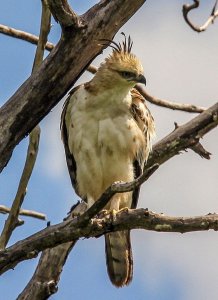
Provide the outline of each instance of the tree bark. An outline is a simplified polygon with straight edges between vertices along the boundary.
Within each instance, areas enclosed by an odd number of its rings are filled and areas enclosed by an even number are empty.
[[[10,158],[14,148],[50,111],[67,92],[90,63],[102,50],[103,46],[99,44],[102,38],[112,39],[115,34],[119,29],[141,6],[146,0],[127,1],[129,0],[102,0],[85,13],[82,17],[83,26],[80,28],[72,26],[66,27],[60,41],[36,72],[26,80],[23,84],[4,106],[0,110],[0,172],[5,167]]]

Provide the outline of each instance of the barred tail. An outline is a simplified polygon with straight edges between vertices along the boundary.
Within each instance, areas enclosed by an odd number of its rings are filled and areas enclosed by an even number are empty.
[[[133,265],[131,245],[130,238],[130,231],[126,230],[127,231],[122,231],[111,233],[105,234],[105,243],[106,261],[108,274],[112,283],[117,287],[121,287],[130,283],[132,279],[133,271]]]

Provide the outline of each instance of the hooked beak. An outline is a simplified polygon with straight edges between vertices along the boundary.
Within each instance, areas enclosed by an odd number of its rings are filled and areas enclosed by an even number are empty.
[[[137,83],[141,83],[146,85],[146,79],[143,74],[140,74],[140,75],[136,77],[136,81]]]

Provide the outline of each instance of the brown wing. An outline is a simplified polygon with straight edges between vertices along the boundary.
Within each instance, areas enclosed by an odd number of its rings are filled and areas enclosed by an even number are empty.
[[[151,150],[151,140],[155,133],[154,120],[150,112],[145,103],[145,100],[143,96],[134,88],[131,91],[132,98],[131,113],[137,124],[140,129],[141,129],[145,136],[146,147],[139,152],[136,157],[134,162],[133,162],[135,174],[135,178],[139,177],[142,173],[144,168],[144,164],[146,161]],[[138,201],[140,187],[137,188],[133,190],[133,195],[131,208],[136,208]]]
[[[64,144],[66,159],[67,164],[69,173],[70,175],[71,181],[76,193],[78,194],[76,174],[77,170],[76,162],[73,155],[70,151],[68,143],[68,131],[69,129],[66,123],[66,116],[68,108],[68,106],[72,96],[75,92],[80,86],[78,86],[76,87],[70,91],[69,95],[64,104],[63,109],[61,116],[61,122],[60,126],[63,144]]]

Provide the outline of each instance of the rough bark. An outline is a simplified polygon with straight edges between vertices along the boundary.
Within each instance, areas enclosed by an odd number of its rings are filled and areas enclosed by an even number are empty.
[[[144,209],[138,209],[132,210],[128,209],[126,210],[122,210],[115,215],[113,214],[105,214],[104,215],[93,219],[85,226],[81,228],[79,218],[75,218],[71,221],[66,221],[60,224],[49,227],[41,231],[36,234],[21,241],[1,252],[0,265],[0,274],[1,274],[17,265],[21,261],[36,257],[39,252],[47,248],[51,248],[58,244],[77,240],[80,238],[98,237],[108,232],[115,231],[138,229],[143,229],[162,232],[175,232],[184,233],[194,231],[218,230],[218,214],[209,214],[205,216],[189,217],[176,217],[166,216],[162,214],[157,214]]]
[[[17,91],[10,99],[0,110],[0,172],[9,160],[14,148],[40,121],[60,100],[72,86],[77,79],[90,63],[102,50],[103,46],[99,44],[99,40],[103,38],[112,39],[115,34],[119,29],[141,6],[146,0],[127,1],[129,0],[116,0],[112,1],[104,0],[94,6],[82,16],[83,26],[75,29],[74,26],[66,27],[60,41],[36,72],[25,81]]]

